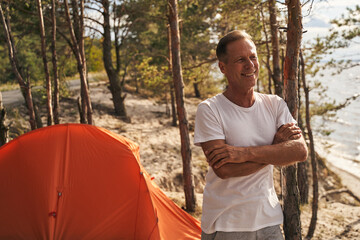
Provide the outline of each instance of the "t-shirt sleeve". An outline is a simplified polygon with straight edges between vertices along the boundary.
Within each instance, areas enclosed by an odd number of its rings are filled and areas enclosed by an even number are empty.
[[[292,122],[296,124],[297,124],[296,120],[293,118],[290,112],[286,103],[282,98],[278,97],[278,102],[277,119],[276,123],[277,125],[277,129],[283,125],[287,123],[291,123]]]
[[[194,143],[195,145],[200,146],[200,143],[206,142],[212,140],[225,139],[225,137],[222,126],[221,125],[219,120],[212,109],[211,108],[207,103],[200,103],[198,107],[195,120]]]

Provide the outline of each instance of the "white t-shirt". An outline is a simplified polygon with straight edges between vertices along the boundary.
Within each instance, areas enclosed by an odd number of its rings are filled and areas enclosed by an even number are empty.
[[[281,224],[283,221],[283,214],[273,184],[273,165],[269,165],[252,174],[247,176],[224,179],[219,178],[210,166],[206,178],[206,184],[203,196],[203,210],[201,222],[201,226],[203,231],[208,234],[217,231],[223,231],[227,232],[236,231],[255,231],[265,227]],[[197,111],[195,123],[195,136],[194,143],[199,146],[201,142],[206,142],[212,140],[223,139],[228,144],[234,146],[248,147],[253,146],[271,145],[275,134],[280,126],[287,123],[295,121],[292,117],[284,100],[275,95],[266,95],[255,92],[255,102],[250,108],[243,108],[233,103],[222,94],[217,95],[200,103]]]

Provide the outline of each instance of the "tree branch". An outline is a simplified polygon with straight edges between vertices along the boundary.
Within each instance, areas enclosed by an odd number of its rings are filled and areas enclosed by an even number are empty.
[[[97,29],[91,26],[86,25],[85,28],[88,28],[94,31],[100,33],[103,37],[104,33]]]
[[[213,62],[217,61],[217,58],[211,58],[213,59],[209,59],[199,63],[193,66],[185,67],[184,66],[183,70],[189,70],[200,67],[205,64],[209,63],[213,63]]]
[[[84,19],[89,20],[99,25],[104,26],[102,25],[104,24],[99,21],[95,19],[88,17],[84,16]]]
[[[337,189],[328,191],[320,197],[322,198],[326,197],[326,196],[334,194],[347,193],[351,196],[357,201],[360,202],[360,198],[355,195],[351,190],[344,188],[340,189]]]

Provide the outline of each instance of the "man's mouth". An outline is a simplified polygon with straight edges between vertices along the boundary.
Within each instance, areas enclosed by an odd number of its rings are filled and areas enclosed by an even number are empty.
[[[254,75],[255,75],[256,71],[255,72],[249,73],[242,73],[241,75],[245,76],[246,77],[250,77]]]

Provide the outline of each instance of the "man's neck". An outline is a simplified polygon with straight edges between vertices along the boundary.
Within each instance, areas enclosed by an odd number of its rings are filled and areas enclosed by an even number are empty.
[[[255,98],[254,89],[252,88],[247,91],[241,91],[235,92],[228,89],[222,94],[229,100],[235,104],[242,107],[247,108],[251,107],[254,103],[255,102]]]

